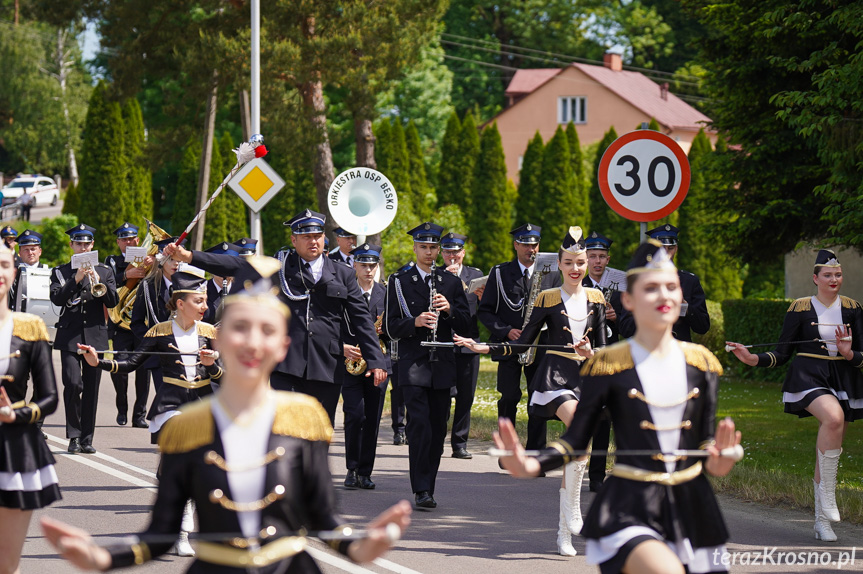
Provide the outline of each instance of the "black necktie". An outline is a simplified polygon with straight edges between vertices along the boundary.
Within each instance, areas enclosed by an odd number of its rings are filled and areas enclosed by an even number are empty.
[[[522,279],[522,284],[524,291],[525,294],[528,294],[530,282],[529,271],[525,268]]]
[[[314,283],[314,278],[311,269],[310,263],[304,261],[302,273],[307,282]]]
[[[370,307],[370,293],[366,292],[364,292],[363,295],[365,299],[367,306]]]

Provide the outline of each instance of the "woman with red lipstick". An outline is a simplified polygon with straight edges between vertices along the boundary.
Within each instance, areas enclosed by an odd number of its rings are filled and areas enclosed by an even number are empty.
[[[720,450],[740,443],[740,435],[729,418],[714,426],[720,363],[705,347],[675,340],[671,331],[679,316],[682,294],[676,268],[661,245],[653,240],[639,246],[627,271],[627,291],[621,295],[624,307],[631,312],[636,324],[635,337],[597,351],[581,368],[581,402],[566,433],[537,457],[527,457],[510,422],[502,419],[495,437],[496,446],[513,453],[500,459],[503,466],[516,477],[533,477],[569,462],[586,448],[603,408],[609,411],[619,452],[611,476],[604,482],[586,517],[582,535],[587,539],[586,562],[597,565],[603,574],[617,573],[634,574],[650,573],[677,574],[727,571],[723,564],[728,534],[710,483],[704,473],[720,476],[729,473],[735,461],[719,456]],[[675,449],[700,449],[710,452],[708,459],[673,455]],[[652,454],[626,454],[622,451],[646,451]]]
[[[835,495],[839,458],[848,423],[863,418],[863,381],[859,372],[863,364],[863,344],[851,334],[863,332],[863,309],[858,301],[839,295],[843,280],[841,267],[833,251],[821,250],[816,257],[813,280],[817,288],[816,295],[796,300],[786,314],[778,346],[771,352],[753,354],[742,344],[728,342],[726,347],[741,361],[749,366],[774,367],[787,363],[796,352],[783,384],[783,400],[786,412],[801,417],[813,416],[820,422],[816,443],[816,460],[814,474],[815,522],[815,538],[834,542],[837,538],[830,523],[840,521]],[[792,345],[791,341],[811,341]]]
[[[477,352],[504,355],[523,353],[537,340],[542,328],[548,328],[548,344],[556,345],[560,348],[547,350],[531,382],[529,409],[531,414],[548,418],[556,417],[569,426],[577,407],[580,396],[578,373],[582,362],[606,343],[605,301],[601,291],[583,286],[582,282],[587,273],[587,256],[581,227],[571,227],[558,253],[558,263],[562,278],[562,287],[542,291],[537,298],[528,323],[517,341],[494,344],[479,344],[469,339],[455,336],[456,342]],[[583,523],[580,506],[580,491],[586,467],[586,456],[565,466],[563,483],[560,493],[560,512],[557,544],[559,555],[574,556],[576,552],[571,543],[571,534],[580,532]]]
[[[333,432],[326,412],[317,400],[304,394],[274,391],[269,384],[271,372],[288,353],[290,310],[277,298],[279,261],[256,256],[235,280],[235,291],[225,298],[217,345],[226,371],[217,394],[183,407],[180,415],[165,423],[159,442],[162,453],[159,489],[147,530],[130,541],[107,548],[99,547],[86,532],[47,518],[42,519],[43,532],[63,557],[84,570],[108,570],[140,565],[165,553],[180,527],[183,506],[188,497],[196,502],[200,527],[195,560],[188,567],[189,574],[309,574],[321,572],[306,550],[311,537],[327,531],[330,546],[357,562],[371,561],[385,553],[399,533],[409,525],[410,506],[402,500],[369,524],[365,533],[340,529],[342,521],[335,511],[335,495],[327,459],[328,444]]]

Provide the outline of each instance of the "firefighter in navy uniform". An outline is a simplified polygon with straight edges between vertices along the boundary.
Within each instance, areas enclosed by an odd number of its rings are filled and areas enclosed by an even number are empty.
[[[129,280],[140,280],[146,275],[148,266],[152,264],[152,257],[143,266],[130,266],[125,260],[126,247],[137,246],[139,242],[139,228],[131,223],[126,222],[114,231],[118,247],[121,251],[121,255],[109,255],[104,262],[114,273],[116,285],[118,289]],[[132,413],[133,427],[148,428],[145,418],[149,391],[149,372],[145,369],[135,370],[135,400]],[[128,373],[112,373],[111,378],[116,394],[117,424],[122,426],[127,424],[128,410]],[[109,336],[112,341],[113,351],[132,351],[135,347],[135,337],[128,325],[119,324],[112,321],[109,324]],[[114,355],[115,360],[122,361],[128,358],[125,352]]]
[[[9,305],[11,309],[18,311],[23,311],[23,309],[17,309],[16,305],[18,286],[22,268],[30,268],[51,269],[48,265],[40,262],[42,251],[42,235],[37,232],[28,229],[21,233],[17,238],[17,242],[19,247],[19,251],[16,257],[16,274],[9,292]]]
[[[392,362],[392,369],[390,381],[391,416],[393,435],[393,444],[397,446],[403,446],[407,445],[406,428],[406,411],[402,389],[398,382],[398,374],[396,366],[398,358],[398,340],[389,340],[390,354],[389,356]],[[415,267],[415,261],[410,261],[397,270],[394,275],[405,272]]]
[[[285,224],[291,227],[294,250],[279,252],[278,257],[283,266],[278,275],[282,299],[291,310],[294,319],[290,324],[291,346],[285,359],[281,361],[271,375],[272,388],[310,394],[321,402],[333,423],[341,391],[342,373],[337,364],[344,359],[341,333],[344,314],[348,315],[356,330],[358,344],[368,365],[366,375],[381,385],[387,378],[385,361],[374,326],[374,320],[360,292],[354,271],[323,256],[325,215],[305,209]],[[234,276],[249,268],[246,259],[187,250],[175,245],[166,248],[166,253],[219,276]]]
[[[326,255],[332,260],[353,266],[354,259],[350,252],[356,247],[356,236],[340,227],[338,227],[333,231],[338,249],[330,252]]]
[[[10,250],[12,250],[14,254],[14,260],[16,268],[20,263],[20,258],[14,249],[18,234],[17,230],[6,224],[0,231],[0,238]]]
[[[678,269],[683,299],[679,320],[674,324],[672,332],[675,339],[687,342],[692,342],[692,332],[699,334],[706,334],[710,327],[710,320],[706,301],[706,297],[698,277],[692,273]],[[660,242],[673,260],[678,250],[678,242],[679,228],[669,224],[664,224],[647,232],[647,236]],[[627,338],[632,336],[636,330],[632,314],[624,311],[619,322],[620,335]]]
[[[235,251],[242,257],[246,257],[247,258],[256,255],[257,251],[257,246],[258,240],[249,238],[242,238],[235,241],[232,248]]]
[[[206,322],[215,325],[219,323],[224,299],[230,291],[232,283],[232,277],[226,276],[213,275],[211,279],[207,282],[207,290],[208,310],[203,319]],[[239,256],[238,244],[223,242],[206,250],[209,253],[224,255]]]
[[[97,452],[92,445],[95,425],[101,371],[88,365],[77,352],[79,342],[102,350],[108,346],[108,330],[105,308],[117,306],[118,299],[114,275],[110,268],[102,264],[93,265],[91,273],[98,275],[98,282],[105,286],[105,294],[96,298],[91,290],[92,278],[84,269],[73,270],[70,262],[52,269],[50,289],[50,301],[62,309],[58,325],[53,349],[60,350],[67,436],[70,440],[68,452],[91,454]],[[89,252],[92,248],[95,229],[85,224],[81,224],[66,231],[69,236],[72,249],[76,254]]]
[[[378,433],[386,390],[386,381],[378,386],[370,379],[362,376],[365,369],[350,318],[345,316],[343,335],[346,361],[339,367],[345,370],[342,387],[345,445],[347,474],[344,485],[349,488],[374,489],[376,485],[371,479],[375,459]],[[381,247],[366,243],[350,251],[356,272],[358,285],[373,317],[377,318],[383,315],[386,288],[374,279],[380,259]],[[380,337],[383,331],[375,321],[377,332]],[[388,372],[391,367],[387,359]]]
[[[610,260],[610,246],[614,241],[594,231],[584,240],[588,259],[588,274],[582,282],[584,286],[602,290],[606,300],[606,325],[607,329],[606,340],[608,345],[616,343],[619,339],[617,321],[623,310],[620,291],[601,287],[599,283]],[[605,408],[598,420],[597,427],[593,434],[592,451],[607,451],[609,446],[611,425],[608,413]],[[607,458],[605,455],[591,455],[588,474],[589,478],[589,491],[597,492],[605,479]]]
[[[478,318],[490,331],[490,342],[496,343],[516,340],[520,336],[524,321],[525,305],[536,266],[531,258],[538,254],[541,235],[541,227],[528,223],[511,231],[516,259],[493,266],[489,274],[488,284],[479,305]],[[492,357],[498,362],[497,389],[501,395],[498,404],[498,416],[514,421],[522,394],[520,385],[522,369],[516,354],[503,357]],[[527,449],[542,449],[546,443],[546,420],[539,417],[528,415]],[[560,274],[553,271],[542,278],[540,291],[561,286]],[[538,350],[533,364],[523,367],[528,388],[541,358],[542,351]],[[539,343],[543,343],[545,335],[541,335]]]
[[[443,228],[427,221],[408,232],[413,238],[417,264],[411,270],[394,275],[389,279],[384,323],[386,336],[399,339],[398,375],[408,415],[406,432],[409,443],[409,460],[411,487],[415,495],[416,506],[420,508],[435,508],[435,481],[446,436],[451,390],[456,378],[455,354],[452,347],[431,347],[420,345],[427,340],[452,344],[453,332],[467,332],[470,326],[470,310],[460,279],[442,269],[431,269],[440,251],[439,241]]]
[[[472,459],[472,454],[466,449],[470,427],[470,415],[475,393],[479,370],[479,355],[463,347],[455,347],[456,366],[455,405],[451,435],[452,457],[462,459]],[[464,235],[451,232],[445,235],[441,241],[442,254],[447,270],[457,276],[463,283],[471,314],[469,330],[458,335],[473,338],[479,338],[479,332],[476,315],[479,301],[482,295],[481,290],[476,293],[468,293],[467,289],[471,281],[484,275],[480,269],[464,265],[465,247],[468,238]]]

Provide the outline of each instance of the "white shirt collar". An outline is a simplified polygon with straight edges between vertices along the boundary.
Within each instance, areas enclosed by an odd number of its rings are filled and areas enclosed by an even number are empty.
[[[420,276],[421,280],[425,281],[426,277],[430,274],[424,271],[417,265],[416,267],[415,267]]]
[[[518,263],[520,268],[521,274],[523,277],[526,270],[528,273],[528,279],[532,278],[533,271],[535,267],[535,263],[530,267],[529,268],[524,266],[519,260]]]
[[[324,259],[322,255],[319,255],[315,260],[307,262],[300,257],[301,264],[309,263],[311,273],[315,281],[316,282],[320,280],[322,274],[324,262],[323,259]]]

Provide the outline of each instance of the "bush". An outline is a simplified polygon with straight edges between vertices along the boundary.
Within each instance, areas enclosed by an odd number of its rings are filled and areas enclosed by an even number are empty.
[[[724,321],[725,340],[747,344],[768,343],[778,341],[785,315],[790,304],[789,300],[761,299],[733,299],[722,302],[722,313]],[[749,367],[729,356],[722,363],[727,366],[726,373],[746,379],[753,380],[781,382],[785,377],[787,366],[768,369]],[[751,352],[769,352],[771,347],[758,347]],[[723,351],[723,355],[729,355]]]
[[[72,255],[69,237],[65,232],[79,223],[77,216],[70,214],[65,214],[57,217],[43,220],[39,230],[43,236],[42,245],[43,252],[40,262],[53,267],[69,262]],[[104,259],[104,255],[100,253],[100,259]]]
[[[707,303],[708,312],[710,317],[710,328],[706,334],[702,335],[692,332],[693,342],[703,345],[709,349],[722,363],[724,368],[728,368],[729,357],[724,348],[726,340],[722,304],[718,302],[708,300]],[[737,361],[732,356],[732,360]]]

